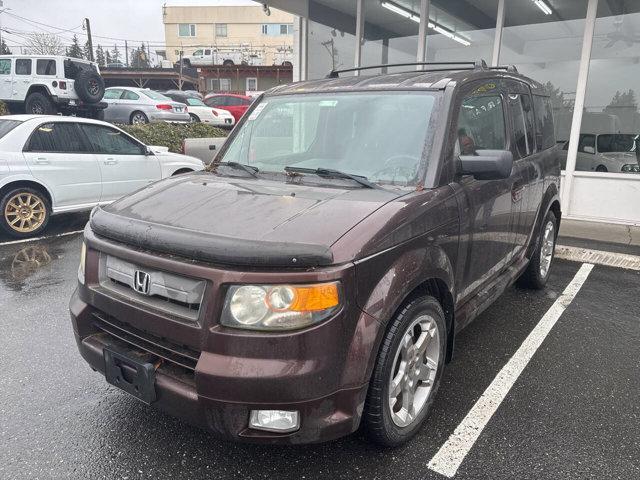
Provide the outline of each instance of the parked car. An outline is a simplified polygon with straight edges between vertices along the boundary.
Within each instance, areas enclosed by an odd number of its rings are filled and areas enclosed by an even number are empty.
[[[580,133],[575,170],[580,171],[589,171],[623,173],[634,172],[640,164],[640,150],[638,146],[640,135],[636,134],[622,134],[616,133],[600,134]],[[560,156],[562,169],[565,168],[569,142],[564,143]]]
[[[189,115],[192,122],[201,122],[225,128],[232,128],[235,123],[235,119],[231,113],[225,110],[216,108],[209,107],[201,100],[185,94],[164,92],[165,95],[175,101],[185,104],[188,108]]]
[[[247,110],[253,101],[253,98],[249,96],[236,94],[228,94],[208,93],[204,99],[204,103],[210,107],[222,109],[229,111],[234,117],[237,123]]]
[[[17,111],[35,114],[72,114],[88,117],[95,117],[107,105],[101,101],[105,90],[104,83],[96,63],[78,59],[52,55],[0,55],[0,100],[6,103],[11,111]]]
[[[153,122],[190,122],[191,118],[188,113],[187,107],[182,103],[176,102],[164,95],[149,89],[129,87],[110,87],[105,90],[104,101],[108,104],[102,115],[103,120],[115,123],[122,123],[137,124]]]
[[[434,400],[445,364],[453,354],[455,335],[514,282],[543,289],[549,277],[561,215],[558,191],[560,174],[551,103],[542,85],[514,71],[491,69],[474,62],[449,70],[413,71],[375,76],[345,76],[275,87],[254,104],[241,124],[234,129],[209,170],[166,180],[95,211],[85,231],[78,287],[70,302],[73,329],[82,357],[110,383],[138,398],[234,440],[269,443],[299,443],[324,441],[351,433],[361,426],[372,440],[386,446],[399,445],[418,433]]]
[[[146,146],[133,137],[108,123],[74,117],[31,115],[9,115],[0,118],[0,228],[13,237],[26,237],[35,235],[44,230],[51,216],[59,213],[89,210],[99,204],[106,204],[155,181],[172,175],[203,169],[203,163],[199,159],[167,152],[165,147]]]
[[[257,66],[263,64],[263,59],[262,52],[254,50],[247,44],[242,44],[235,47],[229,47],[224,49],[213,47],[197,49],[190,55],[186,55],[182,57],[183,65],[187,67],[195,67],[219,65],[227,66],[240,65],[246,65]]]
[[[181,153],[201,159],[208,166],[214,159],[226,140],[226,137],[201,137],[199,138],[185,138],[182,143],[181,149]]]
[[[202,100],[204,99],[204,95],[197,91],[193,90],[178,90],[172,89],[174,90],[168,90],[160,93],[165,94],[163,95],[169,96],[169,94],[184,95]]]

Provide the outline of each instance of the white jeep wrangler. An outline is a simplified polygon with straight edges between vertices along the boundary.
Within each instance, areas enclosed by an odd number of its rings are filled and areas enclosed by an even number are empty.
[[[59,56],[29,55],[0,55],[0,100],[6,103],[11,113],[46,114],[64,113],[93,118],[99,117],[103,109],[107,106],[106,102],[101,102],[105,86],[96,63],[74,58]]]

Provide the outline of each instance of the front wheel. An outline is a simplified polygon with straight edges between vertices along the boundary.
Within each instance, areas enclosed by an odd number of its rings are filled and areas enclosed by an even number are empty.
[[[0,200],[0,211],[3,213],[0,221],[0,227],[8,234],[13,237],[21,238],[33,236],[41,232],[46,226],[50,218],[51,210],[48,200],[42,193],[37,190],[26,187],[22,187],[7,192]]]
[[[394,318],[383,340],[373,373],[363,415],[363,425],[369,438],[376,443],[386,446],[398,446],[412,438],[420,428],[427,416],[438,388],[444,367],[446,336],[444,312],[438,301],[430,296],[424,296],[407,303]]]
[[[535,289],[543,289],[547,282],[550,272],[555,250],[555,244],[557,236],[557,220],[555,214],[550,210],[545,217],[542,226],[535,251],[526,269],[517,281],[520,286]]]

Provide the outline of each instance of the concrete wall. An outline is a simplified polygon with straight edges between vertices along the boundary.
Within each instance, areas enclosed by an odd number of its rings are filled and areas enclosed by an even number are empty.
[[[238,47],[242,44],[249,44],[251,48],[262,51],[265,65],[272,65],[274,61],[274,55],[279,46],[293,48],[293,34],[272,36],[262,34],[262,24],[293,24],[295,17],[291,14],[272,8],[270,16],[265,15],[261,6],[165,6],[163,10],[163,20],[165,28],[165,38],[167,55],[168,59],[174,62],[179,58],[178,50],[182,49],[186,54],[190,54],[199,47],[208,47],[216,45],[220,47]],[[180,37],[178,29],[181,23],[196,24],[196,37]],[[215,24],[227,24],[227,37],[215,37]]]

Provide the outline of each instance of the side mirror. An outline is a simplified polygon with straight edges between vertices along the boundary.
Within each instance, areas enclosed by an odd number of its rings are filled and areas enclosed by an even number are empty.
[[[583,147],[583,153],[595,154],[595,148],[591,146],[587,146]]]
[[[460,155],[459,158],[461,166],[461,173],[464,175],[473,175],[474,179],[484,180],[507,179],[511,174],[513,163],[513,156],[510,151],[502,150],[477,150],[477,155]]]

